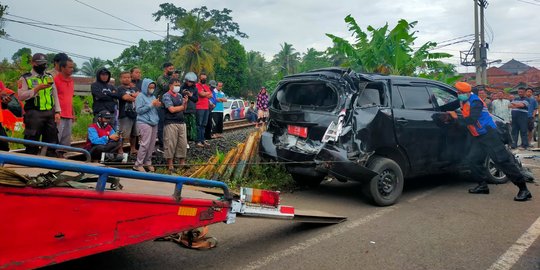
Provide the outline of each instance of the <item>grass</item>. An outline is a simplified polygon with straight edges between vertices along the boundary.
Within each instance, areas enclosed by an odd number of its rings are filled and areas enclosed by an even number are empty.
[[[250,166],[246,175],[248,176],[238,179],[231,179],[224,182],[233,190],[237,190],[241,187],[248,187],[272,190],[286,190],[291,189],[296,185],[290,174],[285,169],[283,165],[277,164],[262,164],[258,165],[254,165]]]

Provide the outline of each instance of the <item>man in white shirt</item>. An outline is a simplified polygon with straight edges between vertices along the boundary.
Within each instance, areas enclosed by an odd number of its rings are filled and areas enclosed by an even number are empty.
[[[495,93],[495,95],[496,99],[492,101],[492,113],[504,119],[506,122],[510,123],[511,121],[511,112],[509,107],[510,101],[508,100],[503,98],[504,94],[501,92]]]

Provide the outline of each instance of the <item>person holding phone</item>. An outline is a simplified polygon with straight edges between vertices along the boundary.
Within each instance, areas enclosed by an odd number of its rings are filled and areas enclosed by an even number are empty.
[[[18,92],[20,100],[25,101],[24,110],[25,110],[24,119],[25,128],[24,135],[24,139],[58,144],[58,136],[57,125],[61,118],[61,110],[57,90],[54,84],[54,79],[50,74],[45,72],[47,68],[47,59],[45,55],[41,53],[35,53],[32,58],[32,70],[22,75],[18,81]],[[38,155],[39,151],[39,146],[26,145],[25,153],[30,154]],[[54,150],[50,150],[47,155],[56,156]]]

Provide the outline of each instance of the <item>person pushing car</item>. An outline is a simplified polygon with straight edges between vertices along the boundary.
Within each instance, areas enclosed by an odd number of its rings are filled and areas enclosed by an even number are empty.
[[[478,194],[489,194],[489,188],[487,184],[487,177],[484,172],[484,163],[486,154],[489,154],[496,167],[503,171],[512,182],[519,188],[519,192],[514,198],[515,201],[526,201],[532,198],[532,196],[526,185],[526,178],[521,172],[512,154],[508,151],[496,130],[496,125],[488,111],[487,106],[478,96],[471,92],[472,88],[471,85],[465,82],[459,82],[454,85],[457,90],[462,114],[458,116],[454,111],[443,113],[439,115],[440,119],[446,123],[454,122],[466,126],[472,136],[472,140],[469,158],[473,175],[478,178],[478,184],[476,187],[469,189],[469,193]]]

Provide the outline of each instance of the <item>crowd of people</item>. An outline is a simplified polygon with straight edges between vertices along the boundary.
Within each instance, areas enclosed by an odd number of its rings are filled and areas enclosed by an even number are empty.
[[[167,169],[173,172],[176,159],[179,165],[185,164],[189,146],[188,141],[195,141],[195,147],[210,147],[210,139],[222,138],[224,102],[228,99],[223,91],[224,83],[213,80],[208,81],[206,73],[186,72],[182,79],[172,63],[163,63],[163,74],[154,80],[144,77],[140,68],[136,67],[121,72],[118,86],[111,84],[111,73],[105,66],[96,72],[95,82],[91,84],[93,122],[88,128],[88,134],[85,148],[90,152],[92,160],[99,160],[105,157],[119,162],[127,156],[122,147],[126,141],[130,143],[130,154],[137,156],[133,170],[143,172],[155,172],[151,157],[155,151],[161,152],[167,163]],[[72,76],[74,68],[74,61],[62,52],[54,56],[54,69],[47,71],[47,59],[44,54],[36,53],[31,58],[32,70],[22,75],[17,83],[19,100],[24,102],[24,139],[71,146],[71,137],[75,114],[73,109],[74,83]],[[252,114],[256,112],[258,125],[263,123],[268,115],[268,95],[264,86],[257,97],[258,113],[252,105],[249,119],[254,120]],[[14,92],[9,92],[2,85],[0,95],[3,108],[10,102]],[[25,152],[29,154],[39,154],[40,146],[26,145]],[[46,155],[62,157],[66,154],[60,150],[48,149]],[[9,150],[9,144],[0,141],[0,150]],[[0,135],[6,136],[5,128],[0,125]]]
[[[519,87],[517,92],[518,96],[507,95],[502,92],[498,92],[494,93],[489,96],[486,90],[480,89],[478,93],[479,98],[485,102],[489,112],[502,118],[511,125],[511,131],[513,142],[511,146],[512,150],[518,148],[518,143],[520,143],[519,148],[523,150],[530,148],[532,144],[535,125],[538,115],[538,102],[540,102],[540,93],[535,95],[533,88]]]

